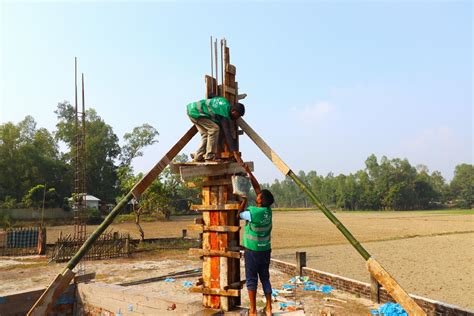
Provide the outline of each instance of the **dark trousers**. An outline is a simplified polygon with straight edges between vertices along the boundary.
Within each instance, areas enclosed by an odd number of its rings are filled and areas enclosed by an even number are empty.
[[[263,291],[266,294],[272,293],[272,290],[270,280],[269,267],[271,255],[271,250],[263,251],[254,251],[245,249],[244,258],[245,263],[246,283],[247,289],[255,292],[257,288],[258,278],[260,278],[260,282],[262,283]]]

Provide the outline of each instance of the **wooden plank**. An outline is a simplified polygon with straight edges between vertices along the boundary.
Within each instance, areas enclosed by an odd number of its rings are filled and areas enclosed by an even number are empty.
[[[216,84],[216,79],[208,75],[205,76],[206,90],[206,99],[209,98],[210,94],[217,94],[215,90]]]
[[[84,283],[89,281],[95,279],[96,275],[96,273],[94,272],[90,273],[84,274],[83,275],[75,276],[73,281],[75,282],[73,283]]]
[[[246,174],[246,171],[237,163],[220,163],[222,164],[211,165],[207,165],[201,164],[197,165],[179,166],[179,168],[182,180],[185,181],[193,179],[199,177],[216,176],[223,175],[232,175],[237,173],[241,173]],[[253,172],[254,165],[253,162],[245,162]]]
[[[223,287],[224,290],[233,289],[242,289],[243,286],[246,282],[246,280],[242,280],[240,281],[234,282],[230,284]]]
[[[240,291],[235,289],[223,290],[224,289],[214,288],[213,288],[193,287],[191,287],[189,292],[207,294],[219,296],[240,296]]]
[[[203,181],[199,184],[202,186],[210,186],[217,185],[215,186],[224,185],[231,185],[232,183],[231,179],[229,178],[223,178],[219,179],[215,179],[211,180]]]
[[[371,275],[370,276],[370,294],[371,300],[375,303],[379,304],[380,302],[380,285],[375,278]]]
[[[211,277],[210,288],[219,288],[219,268],[220,268],[218,256],[210,256],[211,264]],[[210,250],[208,253],[215,253],[215,251],[218,251],[218,237],[216,232],[210,232]],[[212,186],[210,188],[210,199],[209,201],[212,206],[218,204],[218,200],[217,196],[218,192],[218,187]],[[217,212],[210,212],[211,224],[210,226],[219,225],[219,217]],[[211,308],[220,308],[220,301],[219,296],[211,295]]]
[[[240,259],[241,257],[241,252],[234,251],[220,250],[210,250],[195,248],[190,248],[188,252],[188,254],[193,255],[195,255],[207,257],[223,257],[236,258]],[[218,261],[217,266],[221,265]],[[216,279],[220,278],[217,274]]]
[[[230,232],[235,233],[233,232],[237,232],[242,228],[239,226],[208,226],[196,224],[192,224],[187,226],[189,230],[202,232],[205,231],[224,232]]]
[[[226,67],[226,72],[228,72],[234,75],[236,75],[236,68],[235,66],[231,64],[227,64]]]
[[[275,165],[286,177],[291,170],[282,160],[266,143],[243,119],[239,118],[237,121],[237,123],[240,127],[252,140],[262,151]]]
[[[238,210],[240,204],[234,203],[230,204],[216,205],[191,205],[190,208],[191,210],[206,211],[219,211],[234,210]]]
[[[231,94],[235,96],[236,94],[236,89],[233,88],[229,86],[226,86],[225,89],[226,89],[226,93],[227,93]]]
[[[369,258],[367,261],[367,267],[372,276],[379,282],[394,299],[398,303],[402,306],[405,311],[411,316],[426,316],[425,312],[391,276],[375,259]]]
[[[247,94],[245,93],[241,94],[238,94],[237,97],[238,100],[242,100],[246,98],[247,96]]]
[[[306,252],[296,252],[296,268],[299,276],[303,276],[303,268],[306,267]]]
[[[28,313],[27,316],[32,316],[47,315],[48,311],[52,309],[54,304],[59,297],[69,285],[69,284],[73,279],[75,275],[73,271],[69,269],[65,269],[62,273],[58,274],[46,290],[35,303]]]
[[[229,284],[228,277],[228,263],[229,259],[226,257],[220,257],[220,266],[219,287],[222,288]],[[219,250],[226,251],[228,247],[228,234],[224,233],[218,233]],[[218,190],[218,197],[217,204],[226,204],[227,200],[227,196],[226,192],[227,186],[217,186]],[[221,295],[220,300],[221,310],[225,311],[229,311],[229,298]],[[219,225],[223,226],[228,224],[228,216],[227,212],[221,212],[218,212],[219,216]]]
[[[231,185],[232,183],[231,179],[229,178],[222,178],[224,179],[219,179],[206,181],[194,182],[187,182],[186,185],[189,188],[196,188],[205,186],[222,185]]]
[[[203,257],[203,287],[211,287],[210,281],[211,279],[211,257]],[[210,187],[203,187],[201,193],[202,191],[202,203],[208,205],[210,200]],[[203,236],[202,249],[210,249],[210,232],[204,232]],[[211,225],[210,212],[204,211],[202,217],[204,225]],[[211,299],[210,295],[203,295],[203,306],[210,307],[211,303]]]

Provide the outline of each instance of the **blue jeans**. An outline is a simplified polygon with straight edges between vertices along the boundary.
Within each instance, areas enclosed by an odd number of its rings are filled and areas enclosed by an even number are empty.
[[[271,283],[270,282],[269,267],[271,255],[271,250],[263,251],[253,251],[245,248],[244,259],[245,263],[246,283],[247,289],[252,291],[256,291],[258,282],[259,277],[262,284],[264,294],[272,293]]]

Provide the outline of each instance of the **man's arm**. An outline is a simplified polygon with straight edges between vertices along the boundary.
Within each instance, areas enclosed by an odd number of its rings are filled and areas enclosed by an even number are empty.
[[[238,152],[234,151],[233,153],[236,160],[244,169],[248,174],[253,187],[255,192],[257,195],[261,193],[261,189],[259,184],[247,164],[244,163],[240,156]]]
[[[242,200],[240,204],[239,205],[237,216],[237,218],[240,218],[240,213],[241,213],[245,210],[247,202],[247,198],[246,197],[242,197]]]

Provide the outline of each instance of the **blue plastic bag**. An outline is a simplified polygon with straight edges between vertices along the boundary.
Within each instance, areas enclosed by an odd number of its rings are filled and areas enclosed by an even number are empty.
[[[404,309],[398,304],[392,303],[393,302],[389,302],[381,306],[377,312],[378,312],[378,315],[390,316],[408,316],[408,315]],[[377,315],[377,314],[375,314],[373,315]]]
[[[327,285],[323,285],[320,289],[320,291],[326,294],[331,293],[329,292],[333,291],[333,288],[332,287]]]

